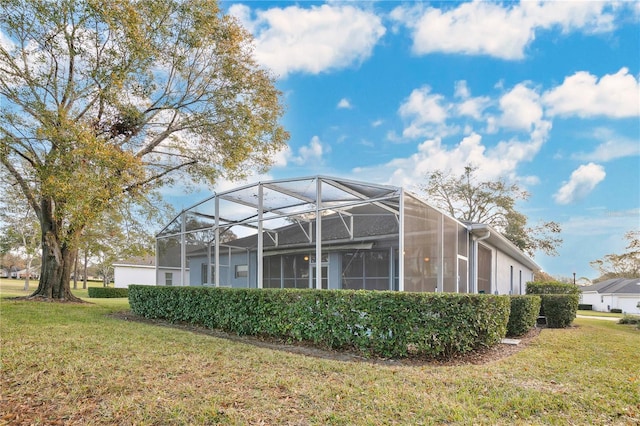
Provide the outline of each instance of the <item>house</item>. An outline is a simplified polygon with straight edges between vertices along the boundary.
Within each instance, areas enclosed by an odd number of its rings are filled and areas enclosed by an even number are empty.
[[[636,314],[640,314],[640,278],[635,278],[631,279],[625,278],[617,278],[607,280],[585,287],[581,288],[581,292],[580,303],[592,305],[594,311],[608,312],[612,309],[620,309],[625,313]]]
[[[129,284],[152,285],[182,285],[181,279],[181,272],[179,267],[171,266],[156,268],[156,260],[154,256],[140,257],[123,260],[113,264],[114,272],[114,288],[128,288]],[[187,267],[186,276],[188,281],[188,269]]]
[[[315,176],[255,183],[218,193],[183,211],[157,235],[156,267],[157,283],[168,285],[166,274],[171,270],[170,284],[265,288],[307,288],[510,294],[524,294],[526,283],[540,267],[504,237],[487,224],[464,223],[450,217],[403,188],[322,176]]]

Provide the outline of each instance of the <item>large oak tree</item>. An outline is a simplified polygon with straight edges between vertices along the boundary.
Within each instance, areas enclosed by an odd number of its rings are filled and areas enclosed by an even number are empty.
[[[516,203],[520,200],[527,200],[530,194],[514,183],[509,183],[502,179],[483,181],[477,175],[477,167],[468,164],[461,175],[455,175],[449,171],[437,170],[427,176],[427,181],[420,188],[435,205],[460,221],[467,222],[485,223],[494,227],[522,251],[532,256],[537,251],[541,251],[548,255],[557,255],[557,247],[563,242],[559,236],[561,229],[560,225],[554,221],[540,223],[532,227],[527,225],[528,218],[516,209]]]
[[[279,123],[283,108],[272,76],[253,61],[251,36],[234,19],[221,13],[215,0],[2,0],[0,14],[0,161],[39,219],[42,237],[42,271],[39,285],[32,297],[73,300],[68,282],[82,233],[106,211],[178,180],[212,183],[221,177],[240,177],[248,170],[264,170],[289,137]]]

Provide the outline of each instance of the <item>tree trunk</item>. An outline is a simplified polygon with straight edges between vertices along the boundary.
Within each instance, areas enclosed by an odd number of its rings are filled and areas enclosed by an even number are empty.
[[[42,234],[42,262],[41,273],[38,288],[29,298],[43,298],[48,300],[81,302],[82,300],[73,295],[70,288],[70,279],[74,258],[78,249],[72,249],[66,244],[61,242],[59,236],[55,231],[60,231],[54,219],[54,207],[52,201],[43,200],[41,204],[42,210],[40,219]]]
[[[78,254],[76,251],[76,254],[74,258],[74,262],[73,281],[73,288],[74,290],[77,289],[77,282],[78,262]]]
[[[28,258],[26,264],[26,268],[25,281],[23,290],[26,291],[29,289],[30,274],[31,270],[31,265],[32,261],[31,256],[28,256]]]
[[[87,283],[88,263],[88,253],[86,249],[84,252],[83,275],[83,289],[87,289]]]

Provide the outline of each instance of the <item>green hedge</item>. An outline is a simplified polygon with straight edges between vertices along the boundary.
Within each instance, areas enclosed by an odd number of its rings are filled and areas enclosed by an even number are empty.
[[[526,294],[580,294],[580,290],[577,285],[557,282],[528,282],[526,288]]]
[[[526,294],[537,294],[541,296],[542,301],[539,315],[545,317],[547,326],[551,328],[561,328],[568,327],[576,317],[576,312],[578,307],[580,291],[579,287],[573,284],[562,283],[558,282],[528,282],[526,290]]]
[[[88,287],[88,298],[121,298],[128,297],[129,293],[127,288],[121,288],[99,287]]]
[[[365,355],[388,357],[420,356],[437,358],[450,356],[497,344],[505,336],[510,308],[509,296],[458,294],[333,290],[271,289],[246,289],[195,287],[168,287],[131,285],[129,289],[129,300],[132,311],[138,315],[150,318],[160,318],[175,322],[187,322],[242,335],[266,335],[293,341],[303,341],[334,349],[353,349]]]
[[[509,321],[507,325],[507,336],[520,336],[525,334],[530,330],[535,327],[537,318],[540,312],[541,300],[540,296],[536,295],[518,295],[514,296],[511,296],[511,308],[509,317]]]
[[[593,310],[593,305],[591,304],[579,304],[578,306],[578,310]]]
[[[551,328],[564,328],[570,326],[575,317],[579,300],[579,294],[545,294],[540,296],[542,300],[542,308],[545,314],[547,326]]]

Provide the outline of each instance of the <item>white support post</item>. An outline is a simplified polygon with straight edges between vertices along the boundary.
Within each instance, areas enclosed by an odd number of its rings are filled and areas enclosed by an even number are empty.
[[[263,288],[263,187],[262,183],[258,183],[258,237],[257,256],[256,261],[257,265],[256,274],[257,284],[257,288]],[[248,260],[248,266],[250,263],[248,258]]]
[[[181,280],[180,285],[185,287],[186,283],[186,213],[184,210],[181,214]]]
[[[316,263],[315,261],[316,267],[315,275],[316,279],[316,284],[315,289],[322,289],[322,238],[321,215],[322,181],[320,178],[316,178],[316,245],[315,249]]]
[[[404,238],[405,221],[404,210],[405,209],[404,190],[401,189],[400,193],[399,208],[399,239],[398,262],[398,275],[399,279],[398,288],[399,291],[404,291],[404,249],[405,251],[404,243],[405,239]]]
[[[219,199],[216,194],[215,203],[215,257],[215,264],[214,268],[215,282],[215,286],[218,287],[220,286],[220,234],[219,227],[220,223],[219,218]]]

